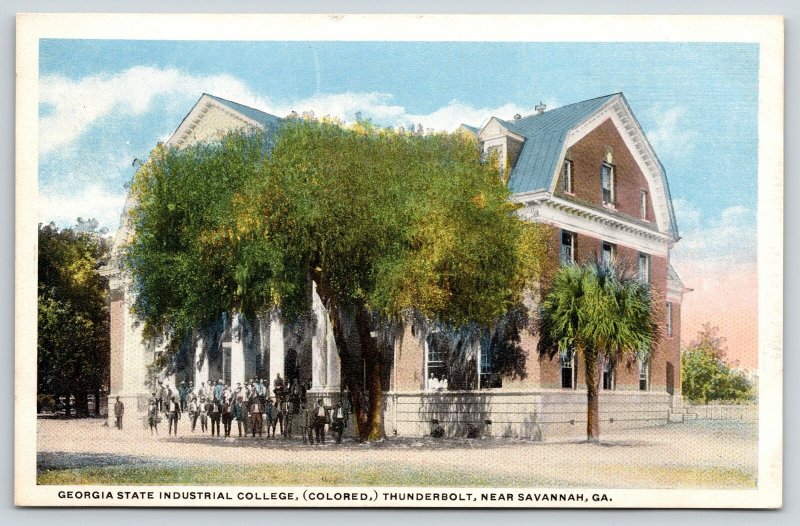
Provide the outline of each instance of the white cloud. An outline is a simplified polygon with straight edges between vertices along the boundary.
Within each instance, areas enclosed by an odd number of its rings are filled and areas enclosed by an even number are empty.
[[[698,133],[688,126],[688,110],[680,106],[666,107],[662,105],[658,105],[650,109],[648,116],[651,121],[657,124],[647,132],[647,137],[652,144],[656,152],[665,157],[676,157],[687,155],[692,152]]]
[[[126,196],[125,192],[114,193],[107,191],[96,185],[90,185],[67,194],[53,191],[39,191],[39,222],[44,223],[54,222],[60,227],[66,227],[75,225],[78,217],[85,219],[93,218],[98,220],[100,228],[105,227],[111,232],[117,231]]]
[[[698,266],[706,269],[731,267],[742,264],[751,264],[756,262],[756,241],[757,231],[755,211],[742,206],[734,206],[722,210],[718,216],[704,221],[699,209],[683,199],[675,199],[674,206],[682,237],[673,250],[673,259],[680,264]]]
[[[137,66],[114,75],[103,74],[72,80],[59,75],[43,76],[40,83],[40,101],[47,111],[40,123],[39,147],[41,155],[72,143],[101,118],[114,113],[121,115],[140,115],[153,108],[158,96],[172,97],[166,104],[175,104],[175,97],[197,96],[204,91],[223,93],[248,93],[248,89],[240,80],[228,75],[201,77],[184,74],[175,69],[164,69],[142,66]]]
[[[187,74],[176,69],[163,69],[138,65],[114,75],[102,74],[75,80],[56,75],[44,76],[40,84],[40,100],[46,111],[40,122],[40,153],[45,154],[57,150],[69,149],[81,135],[102,118],[114,114],[120,118],[144,114],[159,105],[175,109],[206,92],[280,116],[288,115],[293,110],[300,112],[311,110],[318,116],[331,115],[346,121],[355,121],[357,111],[381,125],[396,126],[422,123],[425,128],[452,131],[461,123],[480,124],[493,115],[510,120],[516,112],[524,115],[532,113],[533,109],[510,104],[492,108],[477,108],[456,100],[427,114],[412,113],[404,107],[393,103],[393,95],[385,93],[359,93],[351,92],[317,95],[303,99],[288,101],[277,101],[254,92],[241,80],[230,75],[198,76]]]

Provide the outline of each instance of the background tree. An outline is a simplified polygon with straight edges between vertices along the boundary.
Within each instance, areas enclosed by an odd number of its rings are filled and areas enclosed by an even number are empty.
[[[547,240],[541,227],[520,220],[496,169],[482,161],[475,141],[459,134],[411,135],[378,129],[363,121],[348,130],[336,123],[291,119],[278,131],[270,156],[261,146],[264,138],[232,133],[219,143],[157,153],[133,186],[140,202],[134,213],[137,234],[129,252],[138,291],[137,308],[149,327],[161,331],[198,326],[223,312],[240,311],[248,317],[276,308],[291,321],[309,310],[313,283],[330,314],[342,366],[342,378],[350,393],[360,437],[371,440],[383,436],[383,360],[373,332],[415,312],[434,322],[453,326],[490,325],[520,300],[524,291],[539,275]]]
[[[95,411],[99,414],[100,391],[107,385],[109,356],[109,334],[107,292],[107,281],[97,271],[105,263],[109,252],[109,243],[96,229],[96,222],[79,220],[79,228],[59,230],[54,224],[39,225],[38,236],[39,255],[38,262],[38,331],[37,335],[38,391],[40,395],[65,396],[68,416],[70,395],[76,398],[78,413],[87,413],[88,393],[95,396]]]
[[[727,350],[725,346],[725,339],[719,336],[719,329],[706,323],[696,337],[681,353],[682,395],[691,402],[707,404],[712,401],[741,402],[749,401],[754,399],[754,389],[751,383],[741,371],[734,370],[725,360]]]
[[[649,360],[651,350],[657,339],[658,329],[654,319],[653,304],[650,286],[639,281],[623,262],[618,261],[608,265],[598,261],[577,265],[564,266],[557,272],[539,308],[539,353],[550,357],[574,353],[585,365],[587,397],[587,441],[598,442],[600,436],[598,387],[603,359],[617,360],[624,357],[635,358],[643,362]]]

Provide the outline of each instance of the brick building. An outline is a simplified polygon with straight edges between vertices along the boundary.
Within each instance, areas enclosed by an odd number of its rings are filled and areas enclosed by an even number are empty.
[[[475,135],[483,151],[498,157],[501,169],[524,218],[549,225],[552,232],[552,254],[564,264],[596,257],[627,259],[654,288],[664,336],[647,363],[626,360],[603,363],[600,410],[603,428],[666,422],[680,394],[680,304],[685,288],[669,262],[670,248],[679,239],[665,172],[622,93],[618,93],[546,111],[540,106],[533,115],[505,120],[493,116],[480,128],[463,125],[462,131]],[[495,374],[492,355],[480,334],[465,343],[463,357],[473,371],[467,375],[448,364],[446,344],[433,330],[409,323],[386,351],[385,404],[384,423],[388,435],[425,435],[439,422],[449,434],[463,434],[474,428],[485,434],[540,438],[561,435],[583,435],[587,410],[583,368],[576,357],[539,358],[534,335],[522,335],[525,374],[512,378]],[[207,382],[222,378],[231,385],[253,378],[295,378],[312,383],[312,395],[332,400],[342,395],[338,355],[325,309],[314,292],[311,313],[317,323],[286,323],[277,312],[249,321],[237,315],[224,316],[217,328],[198,330],[166,370],[153,370],[150,364],[161,349],[158,342],[142,342],[141,331],[131,313],[130,278],[117,267],[108,269],[112,292],[111,321],[111,392],[141,408],[154,382],[160,378],[173,386],[182,381]],[[212,139],[229,130],[245,127],[273,130],[281,119],[255,109],[204,94],[165,145],[179,148]],[[132,233],[124,215],[114,246],[117,255]]]

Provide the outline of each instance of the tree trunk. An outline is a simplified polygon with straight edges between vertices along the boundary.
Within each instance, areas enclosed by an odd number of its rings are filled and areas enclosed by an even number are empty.
[[[594,443],[599,442],[600,436],[599,404],[599,375],[597,357],[596,351],[584,352],[587,395],[587,441]]]
[[[371,333],[372,328],[370,315],[364,305],[359,304],[339,305],[330,293],[330,288],[323,283],[317,282],[318,292],[329,313],[333,326],[334,338],[340,358],[342,378],[350,395],[355,422],[357,436],[363,440],[379,440],[385,436],[383,418],[382,362],[380,352]],[[362,366],[366,378],[362,378]]]

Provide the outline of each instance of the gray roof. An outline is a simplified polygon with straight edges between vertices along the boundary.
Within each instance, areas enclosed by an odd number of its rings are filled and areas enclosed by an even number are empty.
[[[282,120],[282,119],[276,116],[251,107],[247,106],[225,99],[206,93],[205,93],[208,97],[253,120],[259,123],[267,130],[275,129]]]
[[[560,107],[543,113],[529,116],[513,121],[500,121],[508,130],[523,136],[526,140],[516,164],[510,175],[508,186],[513,193],[519,193],[550,189],[562,148],[569,132],[594,113],[617,94],[612,94]]]
[[[508,130],[525,138],[522,150],[509,178],[508,187],[513,193],[524,193],[550,189],[554,183],[553,178],[557,176],[557,164],[566,139],[569,132],[579,125],[617,95],[630,108],[622,92],[603,96],[564,106],[539,114],[532,115],[511,121],[496,119]],[[656,160],[664,177],[663,181],[668,205],[670,222],[670,232],[675,239],[679,238],[673,207],[664,168],[656,155]],[[471,130],[471,126],[462,125]]]

